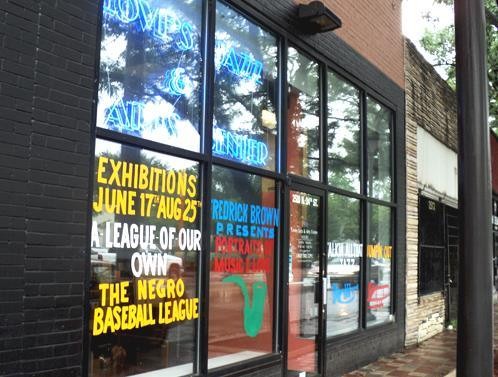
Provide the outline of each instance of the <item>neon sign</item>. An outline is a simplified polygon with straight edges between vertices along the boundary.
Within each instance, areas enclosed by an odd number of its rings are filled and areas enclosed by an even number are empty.
[[[192,84],[189,78],[185,73],[185,69],[181,68],[175,68],[177,69],[170,70],[165,73],[164,87],[167,92],[173,95],[180,96],[184,95],[189,96],[192,91]]]
[[[144,118],[144,112],[145,104],[140,102],[132,101],[123,102],[123,100],[119,99],[110,107],[106,111],[105,121],[109,128],[134,134],[140,134],[147,128],[156,128],[161,127],[166,129],[170,136],[177,136],[177,130],[176,123],[181,119],[177,114],[173,113],[167,116],[160,115],[153,119],[152,122],[146,122]]]
[[[168,42],[172,39],[171,35],[175,35],[177,48],[182,51],[191,50],[194,46],[194,31],[191,24],[180,20],[174,13],[164,8],[152,8],[147,0],[104,0],[104,13],[108,16],[115,18],[125,24],[135,24],[140,31],[149,31],[155,37],[164,42]],[[243,79],[254,80],[255,83],[261,83],[263,64],[261,61],[254,59],[251,55],[244,52],[238,52],[232,47],[226,48],[223,41],[216,41],[217,53],[220,57],[219,63],[219,67],[224,67],[233,74]]]
[[[221,42],[217,42],[217,49],[216,53],[219,54],[219,68],[223,67],[233,74],[243,79],[254,80],[255,83],[261,83],[263,64],[261,61],[255,59],[249,54],[242,52],[236,52],[233,47],[227,48],[223,47]]]
[[[103,11],[108,21],[139,32],[143,32],[165,44],[169,44],[181,51],[194,50],[196,33],[192,24],[183,20],[175,13],[175,9],[159,8],[157,0],[104,0]],[[177,98],[167,104],[166,109],[154,101],[126,101],[119,97],[103,112],[106,128],[140,136],[147,130],[164,129],[171,136],[178,136],[178,125],[182,120],[174,108]],[[266,144],[250,137],[215,128],[213,132],[212,154],[256,166],[265,166],[268,155],[268,149]],[[221,69],[241,79],[257,84],[262,83],[263,62],[255,59],[252,53],[233,47],[230,41],[216,40],[216,71]],[[178,97],[190,97],[196,86],[192,81],[185,68],[180,67],[179,63],[159,75],[159,83],[155,84],[165,94]],[[255,90],[254,86],[247,86],[245,81],[246,89]]]
[[[213,131],[213,143],[212,150],[213,154],[226,158],[237,160],[251,165],[262,166],[266,165],[266,160],[268,156],[268,151],[267,147],[264,143],[248,137],[247,135],[238,135],[226,130],[215,128]]]
[[[134,24],[142,31],[150,31],[156,38],[168,42],[171,38],[170,34],[176,34],[176,46],[182,51],[186,51],[192,49],[194,45],[193,28],[191,24],[187,22],[182,22],[176,15],[164,8],[152,8],[147,0],[104,0],[104,13],[109,16],[116,18],[124,24]]]

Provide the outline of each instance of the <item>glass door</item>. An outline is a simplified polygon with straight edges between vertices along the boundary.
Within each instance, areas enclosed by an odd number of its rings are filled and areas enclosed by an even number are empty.
[[[322,212],[322,202],[320,196],[290,190],[289,250],[288,261],[289,266],[288,313],[288,321],[287,362],[288,376],[304,377],[318,375],[320,370],[320,345],[319,336],[321,332],[322,309],[321,305],[322,279],[320,259],[321,255],[320,228]]]

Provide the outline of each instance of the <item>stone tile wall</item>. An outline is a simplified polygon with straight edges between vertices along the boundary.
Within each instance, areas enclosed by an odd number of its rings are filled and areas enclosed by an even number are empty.
[[[417,172],[417,127],[422,127],[430,133],[441,142],[453,150],[457,150],[457,109],[455,93],[416,49],[412,42],[406,39],[405,48],[405,78],[406,100],[406,148],[407,230],[406,318],[406,326],[405,345],[411,345],[416,344],[442,331],[444,327],[445,307],[444,296],[440,293],[419,297],[418,292],[418,195]]]

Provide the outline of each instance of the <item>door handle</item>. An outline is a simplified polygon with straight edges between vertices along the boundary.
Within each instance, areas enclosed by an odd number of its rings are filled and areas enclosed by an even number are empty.
[[[322,304],[325,306],[327,303],[327,281],[328,281],[327,277],[323,277],[322,280]]]

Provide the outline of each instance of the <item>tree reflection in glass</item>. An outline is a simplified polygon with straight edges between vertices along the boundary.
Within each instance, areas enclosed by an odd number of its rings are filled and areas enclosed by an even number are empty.
[[[391,168],[391,126],[392,112],[388,109],[370,98],[367,98],[367,125],[368,181],[367,194],[375,198],[383,200],[390,201],[392,188]]]
[[[214,100],[213,143],[213,155],[258,167],[275,170],[276,142],[278,131],[276,113],[276,96],[275,85],[277,77],[277,42],[275,37],[227,6],[217,2],[215,45],[215,70],[216,68]]]
[[[200,113],[201,53],[199,49],[202,1],[198,0],[163,1],[143,0],[139,2],[127,2],[127,7],[123,7],[117,2],[105,2],[103,15],[99,86],[97,116],[97,126],[139,137],[191,150],[198,151],[200,146],[199,125]]]
[[[328,72],[328,128],[327,132],[328,160],[328,183],[332,185],[349,191],[360,192],[360,105],[359,90],[347,82],[343,80],[333,72]]]
[[[319,97],[319,68],[317,63],[309,59],[293,48],[288,49],[288,83],[289,87],[288,94],[288,115],[287,124],[288,128],[287,145],[287,166],[288,172],[316,180],[320,180],[320,163],[319,108],[320,104]]]
[[[359,288],[361,260],[363,253],[363,246],[361,242],[360,219],[360,200],[330,193],[328,197],[327,259],[327,336],[333,336],[349,332],[357,329],[359,322],[359,304],[360,292]]]

